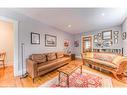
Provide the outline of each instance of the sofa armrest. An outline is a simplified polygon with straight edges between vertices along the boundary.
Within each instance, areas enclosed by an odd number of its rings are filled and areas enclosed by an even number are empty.
[[[64,57],[70,57],[70,54],[65,54],[64,52]]]
[[[123,74],[125,72],[127,65],[127,58],[125,58],[119,61],[119,65],[117,70],[117,74]]]
[[[37,77],[37,62],[33,61],[34,60],[27,59],[26,62],[26,68],[29,75],[33,78]]]

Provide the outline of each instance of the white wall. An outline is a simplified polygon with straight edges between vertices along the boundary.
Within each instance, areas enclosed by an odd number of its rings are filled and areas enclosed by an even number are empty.
[[[6,62],[5,60],[6,64],[13,64],[14,54],[13,55],[14,51],[14,39],[13,24],[10,22],[8,22],[0,20],[0,52],[3,51],[7,52],[6,53]]]
[[[127,56],[127,39],[123,40],[123,50],[124,56]],[[122,32],[126,32],[127,34],[127,18],[122,25]]]
[[[64,47],[63,46],[64,40],[70,40],[70,44],[72,52],[73,52],[73,35],[72,35],[68,33],[62,32],[62,31],[48,25],[43,24],[43,23],[33,19],[26,16],[12,11],[8,9],[0,9],[0,16],[4,16],[18,21],[19,22],[18,29],[18,33],[19,31],[18,36],[19,34],[18,39],[19,39],[18,46],[19,54],[18,59],[19,57],[19,63],[17,63],[18,65],[18,74],[20,74],[21,70],[22,57],[21,56],[21,43],[24,43],[24,65],[26,62],[26,57],[27,59],[29,55],[35,53],[41,53],[55,51],[59,51],[63,50]],[[45,39],[44,35],[47,34],[49,34],[57,36],[57,47],[45,47]],[[40,44],[41,45],[33,45],[31,44],[31,40],[30,33],[32,32],[39,33],[41,35]]]
[[[114,44],[113,42],[113,45],[108,48],[117,48],[115,49],[120,48],[122,48],[122,42],[121,33],[122,29],[121,31],[121,26],[115,26],[110,28],[98,30],[97,31],[85,32],[77,34],[74,35],[74,40],[79,40],[80,44],[79,42],[79,47],[74,47],[74,51],[75,51],[77,57],[80,57],[81,49],[81,38],[84,34],[84,36],[93,35],[98,35],[96,34],[103,32],[101,31],[110,30],[115,31],[119,31],[119,35],[118,40],[119,38],[118,44]],[[93,47],[93,48],[97,48],[94,44]],[[112,36],[113,38],[113,35]],[[113,41],[113,40],[112,39],[112,41]]]

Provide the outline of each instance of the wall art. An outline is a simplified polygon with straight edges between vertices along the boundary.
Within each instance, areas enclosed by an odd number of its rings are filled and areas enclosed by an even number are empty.
[[[40,34],[39,33],[35,33],[31,32],[31,44],[40,44]]]
[[[106,30],[108,31],[103,31],[102,34],[102,39],[104,40],[108,40],[112,39],[112,30]]]
[[[126,32],[123,32],[122,35],[122,39],[125,40],[126,38],[126,34],[127,36]]]
[[[45,34],[45,46],[50,47],[56,47],[57,43],[57,37],[53,35]]]

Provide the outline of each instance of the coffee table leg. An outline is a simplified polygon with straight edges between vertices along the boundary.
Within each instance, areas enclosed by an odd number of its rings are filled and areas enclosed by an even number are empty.
[[[81,75],[82,73],[82,65],[81,67]]]
[[[69,75],[67,75],[67,87],[69,87]]]
[[[58,84],[60,87],[60,71],[59,74],[58,80],[59,84]]]

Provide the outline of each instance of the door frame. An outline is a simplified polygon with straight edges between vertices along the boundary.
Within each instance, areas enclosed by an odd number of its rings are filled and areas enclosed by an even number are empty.
[[[91,45],[90,46],[92,47],[90,47],[93,52],[93,35],[88,35],[86,36],[82,36],[81,41],[81,52],[84,53],[84,48],[85,50],[84,43],[84,38],[86,37],[90,37],[91,38],[90,42],[91,40]]]
[[[4,16],[0,16],[0,20],[1,20],[13,23],[14,29],[13,33],[14,31],[13,35],[14,33],[14,61],[13,65],[14,69],[13,67],[14,71],[14,76],[18,76],[19,75],[18,70],[18,65],[19,61],[18,58],[19,60],[18,56],[19,52],[18,54],[18,21]]]

